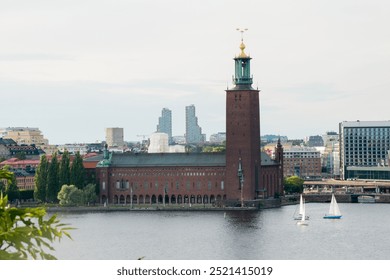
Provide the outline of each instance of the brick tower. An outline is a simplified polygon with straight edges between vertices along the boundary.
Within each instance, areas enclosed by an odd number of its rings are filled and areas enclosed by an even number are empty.
[[[260,175],[260,127],[259,104],[259,90],[252,89],[252,78],[250,74],[250,62],[251,58],[245,53],[245,46],[242,38],[240,48],[241,52],[238,56],[234,58],[235,64],[235,75],[233,79],[234,88],[226,90],[226,188],[227,200],[237,205],[243,202],[257,198],[257,192],[259,187]]]

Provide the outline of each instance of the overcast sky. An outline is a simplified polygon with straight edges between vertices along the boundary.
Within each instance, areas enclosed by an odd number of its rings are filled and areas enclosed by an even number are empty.
[[[247,52],[252,56],[251,69],[255,87],[260,88],[261,116],[261,134],[275,134],[298,138],[337,130],[339,122],[346,120],[390,120],[390,2],[374,0],[313,0],[302,1],[278,0],[258,1],[199,0],[195,1],[177,0],[156,1],[148,0],[34,0],[0,0],[0,127],[38,127],[51,144],[91,142],[105,140],[105,127],[124,127],[125,140],[142,140],[136,135],[149,135],[155,131],[163,107],[173,110],[173,135],[185,135],[185,106],[195,104],[199,124],[207,136],[225,130],[225,89],[232,86],[231,78],[234,73],[233,57],[239,53],[240,35],[236,27],[249,28],[244,37]]]

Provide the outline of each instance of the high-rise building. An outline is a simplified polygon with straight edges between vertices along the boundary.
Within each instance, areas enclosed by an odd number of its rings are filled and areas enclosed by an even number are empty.
[[[168,143],[171,144],[172,142],[172,111],[167,108],[163,108],[162,111],[161,117],[159,117],[159,121],[157,126],[157,130],[156,132],[162,133],[166,133],[168,136]]]
[[[198,118],[196,117],[195,110],[195,106],[193,105],[189,105],[191,106],[186,106],[186,136],[185,134],[187,144],[197,144],[205,142],[205,136],[206,135],[202,134],[202,130],[200,126],[198,124]]]
[[[344,121],[339,124],[340,146],[340,173],[341,179],[345,179],[349,178],[347,171],[348,167],[363,167],[386,166],[387,164],[388,151],[390,150],[390,121]]]
[[[124,139],[123,128],[119,128],[117,127],[115,128],[106,128],[106,142],[109,147],[123,147],[124,145]]]

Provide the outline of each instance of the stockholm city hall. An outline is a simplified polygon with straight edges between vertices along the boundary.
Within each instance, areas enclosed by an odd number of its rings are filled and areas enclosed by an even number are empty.
[[[110,204],[155,205],[167,206],[175,204],[190,205],[198,204],[220,206],[258,206],[260,199],[271,199],[283,193],[283,148],[279,141],[275,149],[275,159],[271,159],[268,155],[260,151],[260,121],[259,90],[251,88],[253,80],[250,71],[251,58],[245,52],[245,45],[241,39],[240,54],[234,58],[235,68],[235,74],[233,79],[234,87],[226,91],[226,153],[155,153],[124,154],[104,152],[104,159],[98,163],[96,170],[100,189],[100,202]]]

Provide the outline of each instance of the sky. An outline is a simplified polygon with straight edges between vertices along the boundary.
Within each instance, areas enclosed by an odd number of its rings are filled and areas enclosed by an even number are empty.
[[[287,136],[291,139],[324,134],[328,131],[337,131],[339,122],[362,120],[390,120],[390,2],[377,0],[234,0],[167,0],[163,1],[141,0],[17,0],[0,0],[0,127],[38,127],[51,144],[95,142],[105,140],[105,127],[123,127],[126,141],[136,141],[155,132],[163,107],[172,110],[173,135],[185,135],[185,106],[195,105],[198,122],[208,139],[211,134],[225,131],[225,90],[232,87],[232,76],[234,72],[234,57],[239,54],[241,35],[236,28],[248,28],[244,35],[247,53],[252,57],[251,66],[254,87],[260,90],[261,135],[272,134]]]

